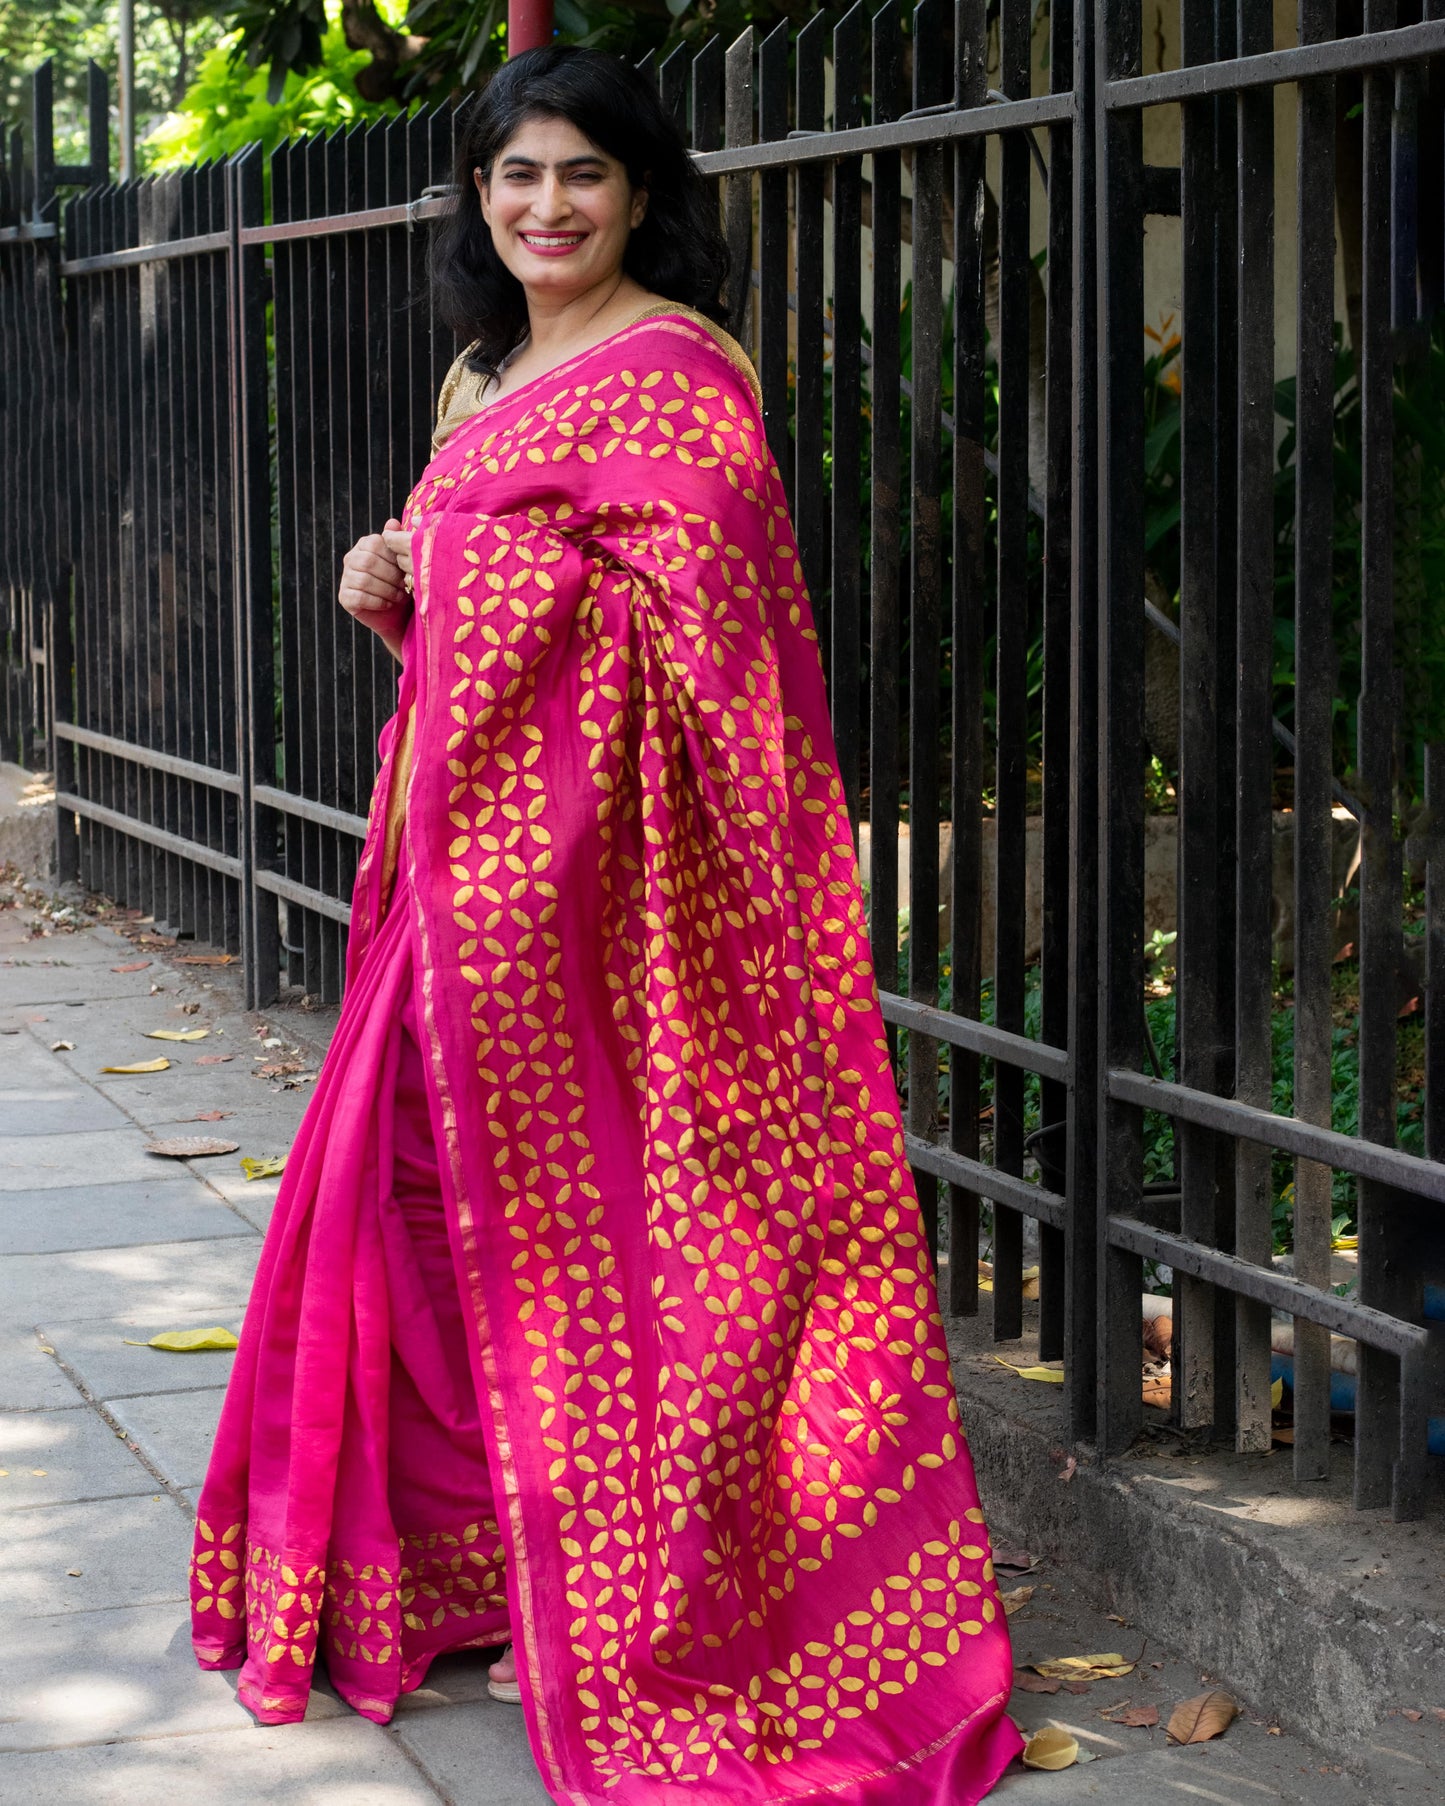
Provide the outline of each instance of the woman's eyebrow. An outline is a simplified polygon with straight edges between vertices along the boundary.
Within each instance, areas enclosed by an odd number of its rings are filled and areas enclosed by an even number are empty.
[[[604,167],[604,159],[598,154],[590,153],[567,159],[559,160],[553,167],[563,171],[584,166]],[[504,157],[501,164],[502,168],[513,167],[541,169],[547,166],[540,160],[514,153]]]

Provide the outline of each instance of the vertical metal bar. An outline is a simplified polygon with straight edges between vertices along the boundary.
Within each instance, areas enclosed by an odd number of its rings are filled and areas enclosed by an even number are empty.
[[[831,441],[832,454],[830,599],[826,640],[832,720],[848,813],[857,835],[861,811],[862,727],[862,578],[860,500],[863,402],[862,393],[861,158],[843,158],[833,167],[833,305]],[[842,131],[861,125],[868,19],[865,0],[858,0],[833,30],[834,91],[833,128]],[[878,956],[879,864],[875,841],[870,856],[870,918],[873,952]],[[891,989],[896,981],[896,959],[878,973],[880,986]],[[891,895],[896,941],[896,874]]]
[[[682,43],[663,61],[658,72],[659,93],[664,110],[683,134],[687,133],[687,111],[688,79],[692,58],[691,47]]]
[[[932,1006],[938,1002],[939,934],[940,767],[943,562],[942,523],[942,256],[945,155],[940,145],[918,145],[912,157],[912,271],[909,356],[912,388],[910,469],[909,718],[909,997]],[[944,0],[920,0],[913,13],[913,107],[938,105],[946,93],[949,74]],[[938,1094],[938,1042],[914,1031],[908,1042],[908,1124],[911,1134],[932,1141],[937,1134]],[[917,1173],[917,1187],[930,1247],[938,1252],[938,1180],[931,1174]]]
[[[1046,1044],[1067,1046],[1069,1029],[1070,798],[1074,766],[1071,727],[1072,468],[1069,455],[1073,398],[1072,393],[1072,123],[1050,127],[1048,160],[1045,365],[1044,684],[1042,728],[1043,812],[1041,991],[1041,1035]],[[1040,1357],[1049,1361],[1066,1355],[1067,1277],[1065,1232],[1040,1223]],[[1040,1085],[1038,1162],[1043,1185],[1065,1192],[1067,1087],[1043,1080]],[[1050,89],[1065,92],[1072,86],[1074,0],[1054,0],[1049,17]]]
[[[986,140],[963,140],[954,149],[953,486],[952,591],[951,1000],[953,1010],[977,1019],[981,1002],[983,740],[986,620],[989,597],[985,432],[984,231]],[[948,1310],[974,1316],[978,1308],[979,1198],[960,1186],[949,1185]],[[986,0],[962,0],[955,12],[955,99],[961,109],[986,104],[988,31]],[[975,1053],[956,1047],[950,1049],[949,1145],[974,1160],[979,1156],[980,1061]]]
[[[1396,689],[1393,545],[1394,529],[1394,357],[1391,336],[1391,218],[1390,167],[1394,86],[1391,72],[1368,72],[1364,78],[1361,410],[1362,668],[1358,715],[1357,777],[1364,810],[1360,883],[1359,1133],[1365,1139],[1392,1145],[1395,1137],[1397,992],[1400,946],[1401,872],[1394,822]],[[1405,1318],[1418,1319],[1421,1305],[1419,1268],[1407,1253],[1411,1212],[1402,1196],[1373,1181],[1360,1181],[1358,1191],[1360,1300]],[[1360,1508],[1385,1504],[1390,1498],[1398,1440],[1395,1426],[1410,1398],[1402,1392],[1397,1361],[1361,1343],[1356,1408],[1355,1504]],[[1366,0],[1366,30],[1389,30],[1396,24],[1396,0]]]
[[[1100,859],[1098,894],[1102,1061],[1098,1155],[1098,1345],[1097,1442],[1105,1456],[1121,1452],[1132,1443],[1142,1420],[1141,1260],[1108,1244],[1108,1215],[1136,1213],[1142,1186],[1142,1115],[1108,1097],[1107,1068],[1143,1068],[1141,993],[1143,901],[1143,640],[1138,617],[1144,579],[1142,493],[1139,477],[1144,455],[1140,352],[1143,307],[1143,197],[1142,116],[1138,110],[1107,112],[1096,102],[1097,152],[1096,213],[1099,268],[1099,463]],[[1097,20],[1098,102],[1108,82],[1139,74],[1141,38],[1140,0],[1120,0]]]
[[[724,178],[724,216],[730,266],[727,291],[728,330],[747,348],[751,350],[750,310],[753,231],[752,176],[745,172]],[[754,143],[754,68],[752,28],[748,26],[727,48],[725,62],[724,142],[727,149]]]
[[[796,333],[795,452],[792,479],[792,511],[802,565],[823,639],[824,666],[827,670],[827,525],[824,456],[824,165],[801,165],[796,174]],[[829,21],[827,14],[819,11],[799,33],[796,48],[796,121],[798,130],[821,131],[824,125],[825,84],[824,57]]]
[[[235,537],[230,589],[238,699],[235,757],[242,779],[239,850],[244,872],[241,900],[241,946],[247,1007],[259,1009],[276,998],[280,959],[275,902],[253,884],[256,868],[272,869],[275,858],[274,817],[254,806],[251,793],[256,784],[275,784],[275,708],[270,531],[271,504],[267,439],[267,385],[264,251],[259,246],[243,247],[238,237],[243,226],[260,223],[264,215],[262,147],[250,145],[228,164],[229,286],[229,343],[232,516]]]
[[[1336,83],[1325,76],[1298,85],[1298,121],[1295,523],[1294,820],[1294,1114],[1303,1121],[1329,1127],[1332,1114],[1332,749],[1335,652],[1333,636],[1335,183]],[[1294,1321],[1294,1473],[1297,1480],[1326,1478],[1329,1470],[1330,1337],[1324,1328],[1298,1316]],[[1329,1284],[1332,1199],[1332,1171],[1319,1163],[1300,1160],[1294,1165],[1293,1250],[1296,1277],[1323,1290]],[[1301,0],[1300,42],[1319,43],[1335,35],[1335,0]]]
[[[110,179],[109,126],[109,92],[107,76],[101,65],[92,58],[87,62],[87,111],[89,171],[88,184],[92,187],[104,187]]]
[[[900,158],[897,152],[878,152],[872,156],[872,295],[869,718],[870,918],[871,951],[881,990],[898,990],[898,849],[901,784],[899,730],[901,498],[900,443],[901,348],[899,311],[901,280]],[[901,109],[902,47],[897,10],[887,5],[871,19],[873,124],[894,119]]]
[[[1028,466],[1030,351],[1030,155],[1025,135],[1009,132],[1001,139],[998,241],[999,272],[997,554],[995,797],[995,913],[994,1006],[997,1026],[1016,1033],[1024,1032],[1026,1003],[1027,779],[1029,712],[1027,664],[1030,629]],[[1022,1335],[1023,1217],[995,1201],[993,1271],[994,1338],[1013,1339]],[[1023,1174],[1025,1081],[1021,1069],[995,1062],[993,1089],[994,1164],[1005,1173]],[[1032,9],[1026,0],[1001,0],[999,87],[1009,98],[1025,97],[1031,92],[1030,49]]]
[[[1238,469],[1236,669],[1237,675],[1236,1057],[1235,1097],[1268,1110],[1272,1095],[1272,919],[1259,900],[1270,894],[1273,864],[1272,778],[1273,772],[1272,696],[1274,589],[1274,164],[1273,95],[1268,89],[1241,93],[1237,101],[1238,336]],[[1271,1319],[1268,1307],[1236,1297],[1236,1449],[1267,1454],[1271,1444]],[[1241,1140],[1235,1148],[1235,1253],[1269,1267],[1273,1250],[1271,1151]],[[1272,0],[1239,0],[1239,50],[1245,56],[1269,51],[1273,41]]]
[[[1181,176],[1183,328],[1181,417],[1179,862],[1176,1021],[1179,1079],[1211,1093],[1218,1090],[1218,961],[1216,907],[1218,864],[1217,777],[1219,728],[1214,375],[1219,350],[1215,304],[1215,116],[1212,98],[1185,102],[1181,109]],[[1213,1423],[1215,1394],[1213,1286],[1182,1273],[1175,1279],[1172,1369],[1174,1413],[1185,1428]],[[1216,1144],[1209,1131],[1177,1122],[1183,1235],[1212,1246],[1216,1219]],[[1213,0],[1182,0],[1182,61],[1187,65],[1208,62],[1213,52]]]
[[[1214,181],[1214,301],[1216,357],[1213,373],[1216,610],[1215,621],[1215,690],[1219,709],[1215,733],[1216,868],[1228,872],[1235,867],[1237,852],[1237,676],[1238,336],[1238,225],[1230,171],[1237,166],[1239,152],[1236,107],[1228,96],[1214,98],[1216,171]],[[1236,918],[1235,898],[1228,884],[1215,884],[1214,1081],[1217,1095],[1230,1096],[1234,1086]],[[1223,1433],[1235,1427],[1236,1314],[1230,1292],[1216,1287],[1214,1298],[1214,1426]],[[1235,1250],[1235,1145],[1228,1137],[1216,1136],[1213,1144],[1215,1215],[1211,1238],[1216,1248]],[[1235,6],[1214,0],[1213,56],[1225,61],[1237,55],[1238,25]]]
[[[781,473],[791,507],[795,495],[788,417],[789,310],[788,305],[789,219],[787,170],[764,171],[759,178],[759,300],[758,307],[759,371],[765,431]],[[764,39],[758,54],[758,135],[760,142],[785,138],[788,131],[789,26],[784,20]]]

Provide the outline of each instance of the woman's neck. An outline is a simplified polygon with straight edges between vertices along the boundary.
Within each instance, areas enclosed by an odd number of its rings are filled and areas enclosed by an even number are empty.
[[[544,294],[527,296],[529,327],[528,342],[508,369],[524,366],[529,376],[544,372],[609,335],[647,303],[649,292],[627,275],[619,273],[579,295],[556,300]]]

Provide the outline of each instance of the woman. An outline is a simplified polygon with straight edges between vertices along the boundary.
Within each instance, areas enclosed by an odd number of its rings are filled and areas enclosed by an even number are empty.
[[[746,358],[710,320],[726,263],[704,186],[646,82],[597,52],[545,49],[508,63],[472,115],[459,152],[457,210],[437,240],[436,293],[471,346],[444,389],[438,449],[402,515],[348,553],[340,597],[403,661],[354,902],[346,1007],[278,1199],[200,1508],[194,1574],[196,1651],[205,1666],[242,1668],[240,1697],[269,1723],[302,1716],[318,1649],[341,1696],[383,1722],[439,1652],[516,1641],[491,1680],[521,1698],[541,1775],[559,1802],[832,1800],[970,1803],[985,1794],[1020,1742],[1004,1713],[1010,1658],[901,1135],[808,600]]]

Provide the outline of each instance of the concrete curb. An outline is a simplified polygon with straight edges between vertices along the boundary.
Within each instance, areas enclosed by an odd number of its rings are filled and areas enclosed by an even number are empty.
[[[1294,1483],[1286,1450],[1267,1457],[1187,1453],[1163,1439],[1105,1467],[1085,1454],[1065,1483],[1063,1410],[1055,1388],[1018,1379],[996,1360],[985,1317],[949,1323],[959,1399],[988,1518],[995,1536],[1067,1563],[1082,1585],[1097,1587],[1096,1605],[1176,1643],[1187,1624],[1187,1646],[1199,1662],[1277,1722],[1347,1756],[1359,1756],[1359,1738],[1393,1709],[1445,1707],[1445,1534],[1438,1519],[1397,1526],[1384,1512],[1351,1508],[1348,1449],[1338,1448],[1332,1480],[1313,1486]],[[1008,1345],[1008,1359],[1024,1366],[1036,1358],[1027,1343]]]

